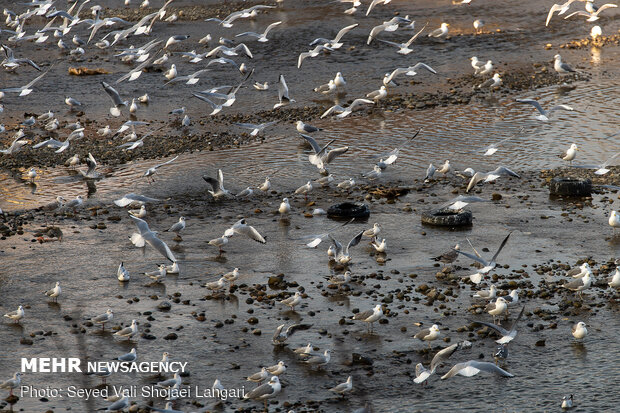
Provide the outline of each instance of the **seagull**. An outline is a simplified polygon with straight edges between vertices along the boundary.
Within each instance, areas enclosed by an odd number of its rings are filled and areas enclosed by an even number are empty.
[[[385,5],[391,2],[391,0],[372,0],[372,1],[369,6],[366,13],[366,16],[368,16],[371,11],[376,5],[381,4]]]
[[[466,206],[471,203],[478,202],[487,202],[488,200],[475,196],[468,196],[460,195],[443,204],[438,208],[440,210],[445,208],[456,211],[463,209]]]
[[[487,300],[490,300],[496,298],[497,289],[495,285],[492,284],[489,289],[490,290],[481,290],[477,292],[472,296],[475,298],[479,298]]]
[[[308,46],[314,46],[318,44],[326,45],[330,48],[335,50],[340,48],[344,44],[340,41],[344,35],[350,31],[360,25],[356,23],[345,27],[340,30],[337,34],[335,38],[330,40],[331,39],[320,38],[314,39]]]
[[[616,227],[620,227],[620,215],[614,210],[612,210],[610,216],[608,220],[608,224],[612,227],[612,230],[615,237],[615,229]]]
[[[183,413],[183,411],[179,410],[173,409],[173,402],[167,402],[164,408],[162,409],[160,408],[150,407],[150,410],[161,413]]]
[[[45,295],[51,298],[56,302],[57,302],[58,297],[61,293],[62,289],[61,291],[60,283],[58,282],[56,282],[55,287],[45,292]]]
[[[157,383],[157,387],[167,388],[169,389],[178,386],[182,383],[182,379],[177,371],[176,373],[175,371],[173,378],[162,381]]]
[[[489,79],[477,86],[478,89],[487,88],[491,89],[492,90],[498,87],[502,84],[502,80],[499,74],[500,73],[495,73],[491,79]]]
[[[221,53],[228,56],[237,56],[239,51],[243,51],[245,55],[251,59],[254,57],[250,50],[245,43],[241,43],[233,47],[229,47],[222,45],[216,47],[207,53],[202,55],[197,55],[189,62],[196,63],[202,60],[203,57],[211,57],[217,55]]]
[[[115,105],[110,109],[110,114],[116,117],[120,116],[121,112],[120,113],[120,108],[128,105],[128,101],[123,101],[118,92],[106,82],[102,81],[101,84],[106,92],[110,97]]]
[[[239,275],[239,268],[234,268],[233,271],[231,271],[223,275],[222,278],[223,278],[232,285],[234,285],[234,282],[238,279]]]
[[[120,399],[114,402],[107,407],[98,409],[96,410],[102,411],[113,412],[117,412],[122,411],[128,407],[129,407],[129,399],[126,395]]]
[[[380,39],[376,39],[382,42],[399,48],[400,49],[396,52],[403,55],[407,55],[413,51],[414,50],[410,48],[411,45],[418,37],[426,27],[427,25],[424,26],[424,27],[415,34],[405,43],[397,43]]]
[[[486,23],[482,20],[478,19],[473,22],[473,25],[476,30],[476,33],[480,33],[482,28],[485,24]]]
[[[554,68],[557,73],[561,75],[569,73],[576,72],[573,68],[566,63],[563,62],[561,57],[559,53],[554,56]]]
[[[189,36],[191,35],[174,35],[170,37],[169,37],[165,44],[164,49],[167,49],[168,47],[186,40],[191,37]]]
[[[128,342],[134,335],[136,335],[138,331],[136,320],[132,320],[132,322],[130,326],[120,330],[114,333],[113,335],[117,337],[127,338]]]
[[[574,338],[579,339],[583,339],[587,334],[586,324],[583,322],[579,322],[573,326],[572,329],[572,334]]]
[[[6,69],[11,71],[16,69],[18,67],[23,63],[27,63],[34,68],[39,71],[42,69],[35,63],[32,60],[24,58],[15,58],[14,54],[12,49],[5,45],[1,45],[6,57],[0,64]]]
[[[88,167],[87,171],[85,172],[81,170],[79,171],[81,175],[85,178],[91,179],[95,179],[100,177],[100,174],[95,170],[97,166],[97,163],[95,159],[92,155],[93,154],[89,153],[88,156],[85,161]]]
[[[11,93],[19,93],[19,97],[29,95],[33,90],[33,86],[50,71],[51,68],[45,72],[41,74],[25,85],[20,87],[8,88],[0,89],[0,92]]]
[[[489,262],[481,257],[474,248],[476,255],[464,252],[460,250],[454,250],[458,253],[464,255],[469,258],[485,266],[479,270],[479,273],[486,274],[493,269],[497,265],[495,260],[499,254],[506,244],[512,232],[509,232],[500,245],[498,249]]]
[[[488,60],[485,64],[481,64],[479,67],[475,68],[475,75],[481,75],[479,76],[485,75],[491,72],[493,68],[493,64],[491,60]]]
[[[339,384],[334,387],[327,390],[341,395],[344,397],[344,394],[351,391],[353,387],[352,381],[352,377],[348,375],[346,382],[342,383]]]
[[[565,13],[569,10],[570,5],[577,0],[569,0],[562,4],[553,4],[548,13],[545,26],[549,26],[548,25],[552,17],[554,12],[558,11],[558,15],[561,15]]]
[[[113,313],[111,309],[106,309],[108,310],[104,313],[91,319],[93,323],[101,324],[102,328],[102,330],[105,330],[105,324],[109,322],[113,319]]]
[[[371,245],[375,248],[375,250],[380,253],[385,253],[385,252],[387,248],[387,244],[385,239],[382,239],[381,241],[377,243],[377,241],[379,241],[378,238],[372,242],[371,241]]]
[[[145,272],[144,275],[145,275],[152,279],[154,283],[159,283],[165,280],[167,273],[165,264],[161,264],[158,266],[158,270],[150,272]]]
[[[417,363],[416,367],[414,383],[418,384],[426,382],[430,376],[434,374],[436,369],[440,364],[444,362],[453,354],[458,350],[466,349],[471,347],[473,345],[468,341],[463,341],[451,345],[437,352],[431,361],[429,369],[424,368],[423,363]]]
[[[295,306],[299,304],[301,302],[302,298],[300,293],[299,292],[295,292],[295,294],[285,299],[280,301],[280,304],[282,304],[290,307],[293,312],[295,311]]]
[[[335,50],[325,45],[317,45],[314,49],[310,50],[307,52],[303,52],[299,55],[297,67],[300,68],[304,60],[309,57],[313,58],[317,56],[323,51],[331,51]]]
[[[180,239],[179,233],[183,230],[184,230],[186,226],[186,221],[185,219],[182,215],[179,219],[179,221],[174,224],[167,230],[165,231],[174,232]]]
[[[281,390],[281,386],[279,380],[277,376],[272,376],[269,382],[261,385],[248,393],[244,395],[244,399],[264,400],[265,404],[265,410],[267,410],[267,399],[272,398],[278,395]]]
[[[220,255],[224,252],[221,248],[229,242],[229,236],[223,235],[222,237],[210,240],[207,244],[212,245],[218,247]]]
[[[590,11],[577,11],[570,14],[565,17],[565,20],[575,15],[589,17],[585,20],[588,22],[593,22],[599,20],[598,15],[604,10],[608,8],[614,8],[619,7],[615,4],[609,3],[610,4],[605,4],[601,6],[596,10],[594,8]],[[586,8],[589,3],[586,3]]]
[[[329,145],[334,142],[332,140],[322,147],[319,146],[315,139],[307,135],[301,134],[301,137],[307,141],[313,149],[314,153],[310,154],[308,158],[311,164],[315,165],[320,171],[323,174],[327,173],[326,166],[332,162],[337,157],[347,152],[350,147],[342,147],[327,151]]]
[[[136,349],[132,348],[130,352],[122,355],[115,359],[124,362],[132,362],[136,361],[138,357],[137,356]]]
[[[569,148],[560,155],[559,156],[562,160],[569,161],[570,165],[572,165],[572,162],[576,156],[576,152],[579,150],[576,144],[572,143]]]
[[[290,213],[291,209],[290,204],[288,198],[284,197],[279,207],[278,212],[283,215]]]
[[[267,372],[275,376],[279,376],[280,375],[286,371],[286,366],[284,362],[283,361],[279,361],[276,365],[270,366],[265,368]]]
[[[367,323],[369,332],[372,332],[373,323],[378,320],[383,316],[383,311],[380,305],[376,305],[373,309],[362,312],[358,312],[353,316],[353,320],[357,320],[362,321]]]
[[[262,367],[260,372],[255,373],[247,377],[246,380],[249,381],[257,383],[261,383],[266,379],[269,377],[269,373],[268,373],[266,368]]]
[[[117,279],[122,282],[126,282],[130,280],[130,276],[128,270],[124,267],[124,263],[122,262],[121,262],[118,268],[117,273]]]
[[[19,152],[23,146],[27,145],[30,141],[22,139],[20,138],[24,136],[22,135],[16,135],[16,136],[9,147],[5,149],[0,149],[0,153],[6,155],[11,155],[15,154]]]
[[[529,104],[533,106],[537,109],[540,115],[535,118],[542,121],[548,121],[551,113],[557,110],[563,110],[571,111],[575,110],[570,106],[561,104],[562,105],[557,105],[548,110],[544,110],[541,106],[539,102],[533,99],[516,99],[516,102]]]
[[[344,274],[335,274],[329,277],[328,281],[332,284],[333,284],[337,285],[339,289],[340,289],[342,285],[347,284],[351,279],[351,272],[346,270]]]
[[[428,33],[428,37],[432,37],[437,38],[444,37],[448,34],[449,28],[448,30],[449,24],[447,23],[441,23],[441,24],[440,28],[436,29],[429,34]]]
[[[450,371],[440,378],[443,380],[450,378],[456,375],[461,375],[466,377],[470,377],[475,375],[482,371],[496,374],[505,377],[513,377],[515,376],[492,363],[488,362],[483,362],[475,360],[470,360],[470,361],[459,363],[453,366]]]
[[[0,389],[9,389],[10,393],[8,394],[13,397],[13,389],[20,387],[21,383],[21,377],[23,374],[19,372],[16,372],[11,379],[9,379],[0,383]]]
[[[145,243],[147,243],[157,250],[160,254],[172,262],[176,262],[176,259],[167,244],[158,238],[157,237],[155,232],[151,231],[146,221],[136,217],[130,216],[138,228],[140,232],[132,234],[131,239],[132,243],[137,247],[144,247]]]
[[[114,200],[114,204],[120,207],[125,207],[134,203],[140,204],[142,205],[148,202],[156,202],[160,200],[158,199],[152,198],[137,194],[133,193],[130,193],[115,201]]]
[[[154,166],[150,168],[149,168],[144,172],[143,177],[151,177],[153,180],[152,176],[157,172],[157,169],[161,167],[169,164],[176,160],[178,157],[178,155],[173,158],[163,163]]]
[[[381,24],[372,28],[370,32],[367,41],[368,46],[372,41],[380,32],[385,31],[391,32],[397,30],[401,23],[407,24],[412,22],[408,18],[404,18],[397,16],[388,21],[385,21]]]
[[[293,324],[284,331],[285,324],[280,324],[276,329],[272,338],[272,345],[276,346],[286,345],[285,344],[288,339],[295,331],[300,330],[305,330],[311,327],[311,325],[305,324]]]
[[[410,66],[405,68],[398,68],[394,70],[389,74],[388,74],[386,79],[384,79],[384,84],[391,82],[395,77],[399,75],[404,74],[408,76],[414,76],[418,73],[417,71],[421,68],[425,69],[431,73],[436,74],[437,72],[432,68],[426,64],[421,62],[417,62],[414,66]]]
[[[316,366],[320,368],[325,365],[328,364],[331,358],[330,350],[328,349],[322,354],[312,353],[303,356],[307,357],[303,362],[312,366]]]
[[[525,308],[525,306],[523,306],[519,314],[512,324],[509,330],[505,329],[499,325],[494,324],[480,321],[476,321],[472,320],[471,322],[485,326],[494,330],[498,332],[502,337],[495,342],[501,344],[507,344],[511,342],[516,337],[517,333],[516,327],[518,322],[522,316]]]
[[[215,201],[223,197],[230,197],[234,196],[229,191],[224,188],[224,180],[222,170],[218,168],[218,178],[216,179],[207,176],[203,176],[203,178],[206,182],[212,186],[212,190],[207,191],[212,195]]]
[[[379,89],[371,92],[366,95],[367,98],[372,99],[375,103],[383,99],[388,95],[387,91],[386,86],[382,85]]]
[[[196,93],[192,93],[193,96],[209,104],[213,110],[209,115],[214,115],[218,113],[222,110],[224,106],[221,104],[217,104],[210,100],[206,97],[198,94]]]
[[[415,338],[423,341],[427,341],[428,342],[429,350],[431,347],[430,341],[436,340],[440,336],[440,332],[439,327],[435,324],[433,324],[430,328],[422,330],[413,336]]]
[[[289,90],[283,75],[281,73],[279,76],[278,91],[279,103],[275,104],[273,108],[274,110],[280,107],[285,106],[291,103],[295,102],[295,100],[290,98],[289,94]]]
[[[619,155],[620,157],[620,152],[617,152],[617,153],[613,155],[604,162],[604,163],[596,165],[583,165],[575,166],[578,168],[595,169],[595,175],[604,175],[606,174],[611,170],[607,168]]]
[[[23,318],[25,313],[24,312],[23,306],[20,305],[16,311],[11,312],[4,314],[4,317],[8,318],[12,320],[16,323],[20,323],[18,322]]]
[[[470,181],[466,189],[466,192],[468,192],[473,188],[480,182],[490,182],[495,181],[498,177],[499,179],[500,175],[489,172],[490,173],[479,172],[475,172]]]
[[[257,135],[266,128],[276,124],[278,122],[276,121],[271,121],[273,122],[268,122],[259,124],[243,123],[232,123],[235,125],[245,129],[249,129],[253,131],[249,133],[252,137]]]
[[[584,290],[585,290],[591,286],[591,271],[586,271],[582,278],[577,278],[570,282],[566,284],[562,285],[562,287],[566,288],[572,291],[578,292],[582,299],[582,294]]]
[[[326,110],[321,116],[322,119],[334,113],[338,113],[337,116],[338,118],[342,118],[346,117],[359,108],[363,104],[374,104],[375,102],[371,100],[365,99],[356,99],[347,107],[342,107],[338,105],[335,105]]]
[[[301,133],[311,133],[315,132],[320,131],[323,129],[307,124],[306,124],[302,121],[297,121],[296,124],[296,129]]]
[[[606,284],[608,285],[612,288],[616,288],[620,287],[620,268],[619,270],[617,266],[616,268],[616,272],[614,272],[612,276],[609,278],[609,282]]]
[[[205,287],[210,290],[214,293],[218,292],[224,288],[226,280],[223,276],[216,281],[207,283],[206,282]]]
[[[265,238],[253,227],[248,225],[245,218],[243,218],[236,222],[233,226],[226,230],[224,235],[227,237],[231,237],[235,234],[245,235],[251,239],[260,243],[265,244],[266,242]]]
[[[258,42],[268,42],[267,34],[275,27],[281,24],[283,22],[281,21],[276,21],[268,26],[263,33],[248,32],[244,32],[236,35],[235,37],[248,36],[254,37],[256,38]]]
[[[572,394],[568,396],[564,396],[562,400],[561,407],[563,410],[570,409],[574,406],[573,403],[573,396]]]
[[[268,82],[261,83],[259,82],[255,82],[253,85],[254,88],[260,91],[264,91],[269,89],[269,85]]]
[[[195,72],[189,75],[183,76],[177,76],[172,78],[162,86],[166,86],[169,84],[173,83],[184,82],[188,85],[193,85],[197,83],[200,79],[199,76],[211,70],[209,69],[203,69]]]

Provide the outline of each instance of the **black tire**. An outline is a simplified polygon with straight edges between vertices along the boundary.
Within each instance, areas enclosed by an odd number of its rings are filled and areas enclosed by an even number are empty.
[[[586,197],[591,196],[592,184],[590,179],[556,177],[551,180],[549,186],[550,194],[555,196],[572,197]]]
[[[473,221],[473,214],[469,211],[460,210],[456,211],[448,209],[437,209],[428,211],[422,214],[421,218],[421,222],[426,225],[452,227],[471,226]]]
[[[360,219],[367,219],[370,215],[370,207],[366,204],[358,204],[349,202],[345,202],[339,204],[333,205],[327,210],[327,214],[328,218],[335,219],[349,219],[353,218]]]

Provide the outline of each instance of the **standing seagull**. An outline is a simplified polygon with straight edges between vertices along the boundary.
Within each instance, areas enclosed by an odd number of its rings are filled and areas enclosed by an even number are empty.
[[[560,155],[559,156],[562,160],[569,161],[570,165],[572,165],[572,162],[576,156],[576,152],[579,150],[576,144],[573,143],[569,148]]]
[[[329,389],[329,391],[340,394],[340,395],[344,397],[345,393],[351,391],[353,387],[352,382],[352,377],[348,375],[346,382],[339,384],[333,388]]]
[[[563,74],[572,73],[576,72],[573,68],[566,63],[563,62],[561,57],[559,53],[554,56],[554,68],[557,73],[561,75]]]
[[[61,293],[61,288],[58,281],[57,283],[56,281],[55,287],[45,292],[45,295],[51,298],[56,302],[57,302],[58,297]]]
[[[423,330],[414,335],[414,338],[416,338],[423,341],[427,341],[430,350],[431,346],[430,342],[436,339],[440,336],[440,332],[439,327],[435,324],[433,324],[430,328],[426,329]]]
[[[11,379],[9,379],[1,383],[0,384],[0,389],[9,389],[10,393],[9,394],[11,397],[13,394],[13,389],[20,387],[21,383],[21,379],[22,373],[18,372],[16,372]]]
[[[166,231],[174,232],[176,235],[176,237],[180,242],[182,239],[179,234],[179,233],[185,229],[186,223],[185,218],[181,215],[178,222],[174,224],[167,230]]]
[[[24,314],[23,306],[20,305],[16,311],[10,312],[6,314],[3,316],[12,320],[16,323],[20,323],[18,322],[23,318],[25,313]]]
[[[244,399],[263,400],[265,404],[265,409],[267,412],[267,399],[272,398],[276,396],[280,393],[281,389],[281,385],[277,376],[273,376],[268,383],[263,384],[244,395]]]
[[[315,132],[320,131],[323,129],[307,124],[306,124],[302,121],[297,121],[296,124],[296,129],[301,133],[311,133]]]
[[[367,323],[368,327],[368,332],[372,332],[373,323],[378,320],[383,316],[383,311],[380,305],[376,305],[373,309],[358,313],[353,316],[353,320],[357,320],[362,321]]]

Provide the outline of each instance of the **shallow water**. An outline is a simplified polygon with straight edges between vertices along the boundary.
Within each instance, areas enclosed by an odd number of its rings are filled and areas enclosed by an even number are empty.
[[[27,209],[47,203],[60,194],[66,199],[88,194],[88,205],[106,205],[125,192],[141,192],[167,201],[149,208],[147,220],[153,229],[165,230],[182,214],[189,219],[182,243],[175,245],[168,233],[162,234],[181,263],[181,275],[168,277],[163,286],[148,286],[141,272],[153,270],[163,259],[151,249],[134,249],[126,238],[136,229],[120,208],[110,207],[110,215],[122,215],[120,224],[105,220],[106,214],[87,220],[49,218],[66,233],[62,243],[33,244],[31,232],[7,239],[0,246],[0,310],[12,311],[20,304],[29,305],[23,327],[2,324],[0,346],[10,350],[0,355],[0,380],[15,370],[18,357],[73,356],[106,361],[136,347],[141,361],[157,361],[164,350],[176,361],[188,361],[191,375],[183,382],[208,388],[216,377],[227,387],[252,386],[243,380],[262,366],[284,360],[288,366],[279,402],[313,399],[323,402],[322,412],[350,411],[369,399],[376,411],[403,412],[494,410],[504,412],[558,411],[561,397],[574,392],[578,411],[614,411],[619,369],[615,354],[618,308],[614,302],[580,315],[591,331],[584,344],[574,343],[569,332],[576,318],[558,315],[556,330],[535,316],[522,321],[506,368],[517,376],[507,381],[482,374],[473,378],[456,377],[444,383],[435,376],[427,388],[412,384],[415,363],[431,361],[416,352],[427,345],[410,338],[418,329],[413,322],[440,323],[451,343],[472,337],[455,329],[466,324],[472,291],[463,285],[442,309],[424,306],[425,297],[412,290],[424,283],[444,290],[450,286],[437,281],[430,258],[469,238],[476,247],[494,249],[507,231],[515,231],[499,262],[511,266],[497,271],[505,276],[524,265],[534,290],[541,280],[531,266],[552,261],[573,262],[588,255],[600,262],[616,256],[617,244],[599,236],[608,232],[604,208],[578,211],[589,217],[568,223],[561,215],[565,203],[551,203],[537,181],[485,187],[482,193],[501,192],[505,198],[496,204],[474,204],[475,226],[464,231],[445,231],[421,226],[418,214],[432,203],[451,199],[453,186],[438,184],[429,191],[407,195],[394,205],[373,201],[370,223],[353,223],[336,231],[335,238],[346,241],[373,222],[381,222],[389,247],[386,265],[378,265],[366,241],[354,249],[353,275],[380,274],[350,286],[358,295],[323,294],[330,273],[323,245],[315,250],[305,249],[289,239],[330,228],[335,224],[323,217],[308,219],[299,213],[306,208],[300,198],[294,199],[291,226],[281,224],[273,214],[281,198],[317,174],[291,125],[280,125],[264,142],[235,149],[181,155],[177,161],[161,169],[150,186],[141,176],[145,170],[163,160],[138,161],[106,171],[103,179],[88,184],[68,168],[39,169],[35,190],[20,178],[0,172],[0,209]],[[316,121],[325,130],[315,135],[318,140],[352,147],[329,168],[338,181],[371,170],[375,157],[401,145],[417,128],[424,128],[414,143],[403,148],[396,164],[386,171],[380,182],[411,184],[422,177],[429,161],[437,165],[449,158],[456,169],[491,170],[501,163],[521,173],[562,164],[556,155],[573,142],[579,145],[578,163],[597,163],[619,150],[615,139],[604,139],[618,130],[618,48],[603,48],[598,56],[585,51],[569,52],[587,62],[592,81],[578,83],[576,89],[564,92],[552,87],[514,96],[482,97],[467,105]],[[309,296],[295,314],[270,304],[247,303],[247,290],[241,289],[224,299],[203,300],[207,289],[197,287],[237,266],[242,270],[241,284],[265,283],[268,276],[283,273],[287,281],[296,281]],[[355,66],[372,58],[368,48],[354,56],[339,54],[329,61],[306,61],[303,72],[291,70],[289,85],[297,85],[295,97],[302,102],[315,97],[310,89],[333,76],[331,62],[340,62],[351,72],[349,97],[365,93],[370,78],[375,80],[397,63],[397,55],[356,79]],[[536,2],[528,2],[521,11],[508,1],[454,10],[449,1],[416,3],[392,1],[432,26],[447,15],[454,19],[456,31],[471,31],[468,25],[475,12],[517,19],[506,29],[515,30],[537,15]],[[275,351],[270,343],[271,332],[281,323],[310,322],[312,329],[294,334],[291,348],[311,343],[334,351],[332,361],[325,372],[316,372],[297,362],[287,350]],[[422,42],[415,60],[430,58],[439,72],[452,77],[468,69],[467,56],[483,53],[464,39],[455,38],[456,45]],[[278,195],[223,206],[203,202],[208,196],[202,174],[214,176],[218,168],[223,169],[227,188],[235,192],[260,183],[270,175]],[[84,318],[102,313],[108,307],[115,310],[115,324],[128,325],[133,318],[158,339],[138,339],[132,344],[120,342],[92,327],[84,334],[72,334]],[[286,31],[301,30],[294,40],[296,49],[313,34],[312,25],[326,10],[300,1],[271,17],[286,19]],[[263,246],[241,238],[232,239],[223,258],[204,242],[219,235],[240,216],[246,216],[269,241]],[[349,322],[353,309],[365,310],[403,290],[412,301],[391,298],[389,324],[375,325],[376,335],[365,335],[365,326]],[[30,411],[91,411],[106,404],[100,400],[85,402],[68,398],[46,402],[24,397],[15,407]],[[502,43],[513,60],[524,45],[575,38],[569,26],[554,26],[545,34],[526,32]],[[94,387],[99,381],[79,374],[30,374],[25,384]],[[514,97],[537,97],[546,105],[569,104],[580,112],[559,112],[548,124],[534,120],[534,108],[513,102]],[[456,355],[438,373],[445,374],[452,362],[491,357],[495,344],[488,338],[475,341],[473,349]],[[342,402],[325,391],[351,374],[356,390]],[[112,376],[111,384],[152,384],[158,379],[141,375]],[[343,199],[329,191],[317,190],[310,196],[322,209]],[[59,306],[48,304],[41,294],[59,280],[64,290]],[[240,113],[257,104],[266,107],[275,101],[273,94],[239,100]],[[495,155],[486,159],[481,148],[516,133],[523,126],[523,134],[503,144]],[[344,365],[354,351],[374,359],[374,367]],[[545,300],[525,300],[528,312],[539,306],[556,307],[565,294]],[[121,260],[133,276],[127,286],[119,285],[114,276]],[[164,298],[171,302],[178,291],[181,301],[166,313],[154,309]],[[35,335],[33,346],[18,345],[20,338],[39,331],[54,331],[52,336]],[[379,9],[363,26],[390,16],[391,7]],[[87,103],[105,114],[99,95],[86,94]],[[585,298],[587,303],[602,302],[602,290],[597,288]],[[235,401],[223,405],[222,412],[255,405]],[[64,92],[45,85],[49,98],[58,100]],[[211,80],[215,85],[231,79],[221,72]],[[155,104],[145,117],[157,118],[162,110]],[[47,102],[37,103],[25,110],[41,112]],[[90,224],[106,221],[106,230],[89,229]],[[531,53],[538,59],[554,54],[537,49]],[[205,313],[206,322],[196,321],[191,312]],[[517,197],[528,190],[530,207]],[[290,56],[277,58],[272,64],[290,63]],[[544,331],[534,332],[529,323],[545,325]],[[170,331],[178,334],[178,340],[162,340]],[[411,203],[414,213],[401,212],[404,203]],[[126,93],[143,92],[138,86],[127,86]],[[189,113],[194,119],[203,114],[196,106]],[[241,330],[261,328],[260,337]],[[252,315],[260,320],[255,327],[246,322]],[[260,28],[264,21],[246,24],[249,29]],[[178,32],[178,26],[171,24],[163,33]],[[235,320],[216,329],[215,321]],[[155,320],[148,321],[145,312],[152,310]],[[153,96],[163,98],[168,94],[159,90]],[[349,24],[338,15],[338,26]],[[459,259],[460,266],[467,267],[469,260]],[[544,348],[533,345],[545,338]],[[278,46],[269,43],[262,53]],[[172,104],[184,101],[181,93]],[[451,59],[454,52],[464,59]]]

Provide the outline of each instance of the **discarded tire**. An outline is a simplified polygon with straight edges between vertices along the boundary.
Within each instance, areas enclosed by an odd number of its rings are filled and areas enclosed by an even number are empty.
[[[461,210],[457,211],[448,209],[438,209],[424,212],[421,217],[421,221],[423,224],[435,226],[447,226],[451,227],[466,226],[472,226],[473,214],[469,211],[465,211]]]
[[[333,205],[327,210],[327,214],[328,218],[337,219],[352,219],[350,218],[363,219],[370,217],[370,209],[368,205],[364,204],[358,204],[349,202],[346,202],[334,205]]]
[[[591,195],[592,188],[592,184],[590,179],[567,178],[557,177],[551,180],[549,185],[550,195],[569,197],[586,197]]]

